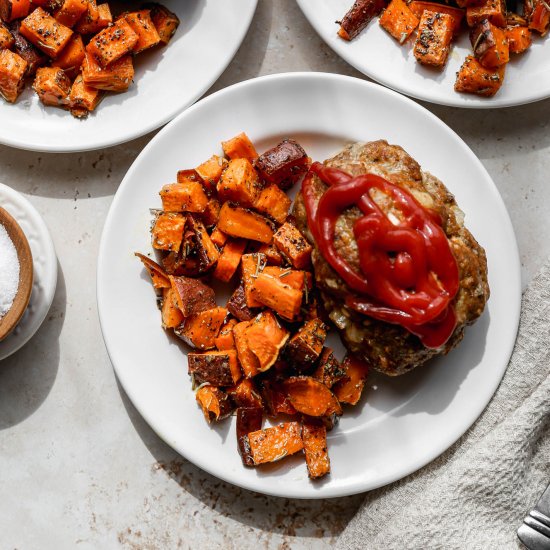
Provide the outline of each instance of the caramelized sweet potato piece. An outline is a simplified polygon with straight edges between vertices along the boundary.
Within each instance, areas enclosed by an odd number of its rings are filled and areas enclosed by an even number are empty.
[[[241,239],[229,239],[226,243],[218,259],[214,272],[214,277],[223,282],[228,282],[233,276],[237,270],[241,261],[241,258],[246,247],[246,241]]]
[[[263,402],[252,379],[248,378],[242,378],[236,385],[227,389],[227,392],[238,407],[249,408],[258,408],[263,409]]]
[[[261,191],[253,206],[255,210],[268,216],[276,222],[282,224],[285,222],[292,202],[285,192],[280,189],[277,185],[272,184]]]
[[[296,141],[289,139],[285,139],[276,146],[263,153],[255,162],[255,167],[261,177],[266,183],[278,185],[281,189],[286,190],[293,186],[309,170],[310,160],[304,150]]]
[[[506,5],[504,0],[483,0],[481,4],[469,6],[466,9],[466,20],[469,27],[473,27],[480,23],[487,18],[490,22],[499,27],[504,27],[506,24]]]
[[[97,107],[103,96],[103,92],[94,88],[89,87],[85,84],[81,75],[78,75],[75,80],[71,88],[69,99],[70,110],[71,114],[77,118],[84,118]]]
[[[184,169],[178,171],[177,176],[177,183],[200,183],[205,190],[207,187],[203,179],[199,173],[194,169]]]
[[[247,437],[250,454],[255,465],[277,461],[287,456],[297,453],[303,449],[303,443],[301,437],[301,425],[297,422],[288,422],[280,425],[249,433]]]
[[[166,8],[158,4],[154,3],[155,4],[146,4],[144,7],[150,8],[150,15],[159,35],[160,39],[163,44],[168,44],[175,33],[180,22],[177,16]]]
[[[324,347],[319,358],[318,365],[312,375],[312,377],[324,383],[328,388],[332,388],[333,385],[346,376],[346,371],[335,357],[332,348]]]
[[[183,276],[169,276],[169,281],[174,292],[176,303],[182,314],[186,318],[216,307],[215,296],[214,290],[199,279],[191,278]]]
[[[384,0],[355,0],[353,5],[345,15],[342,20],[337,22],[340,26],[338,34],[344,40],[350,41],[360,34],[361,32],[375,16],[380,13],[384,6]]]
[[[25,18],[29,13],[31,8],[31,4],[30,0],[0,0],[0,21],[9,22],[19,19]]]
[[[240,205],[249,207],[253,206],[260,192],[260,184],[257,173],[248,159],[244,158],[237,158],[229,161],[227,166],[222,173],[221,177],[217,185],[217,189],[218,195],[222,201],[232,201]]]
[[[271,243],[273,236],[273,231],[270,222],[263,216],[252,211],[227,202],[222,205],[219,217],[218,227],[227,234],[236,237],[258,241],[264,243]]]
[[[504,32],[508,43],[510,53],[520,54],[526,51],[532,44],[531,33],[528,27],[524,26],[507,26]]]
[[[222,248],[225,244],[229,238],[226,234],[221,231],[216,227],[212,232],[210,236],[212,241],[218,248]]]
[[[188,213],[187,218],[187,226],[192,233],[195,252],[197,259],[200,273],[203,273],[212,268],[219,258],[220,254],[217,248],[210,238],[204,225],[200,219],[194,215]]]
[[[418,33],[414,48],[414,55],[419,63],[436,67],[441,67],[446,63],[453,35],[454,22],[451,16],[445,13],[435,12],[424,10],[418,29]]]
[[[381,27],[402,44],[407,40],[419,24],[419,19],[411,10],[403,0],[392,0],[380,17],[379,22]]]
[[[130,55],[125,56],[114,62],[108,68],[102,68],[88,52],[87,52],[82,65],[82,76],[85,84],[94,88],[107,91],[120,92],[126,92],[133,80],[134,75],[134,71],[132,59]]]
[[[170,280],[168,276],[161,266],[151,259],[144,255],[140,253],[136,252],[135,254],[142,262],[144,266],[147,270],[150,276],[152,281],[153,287],[157,289],[162,288],[170,288],[171,284]]]
[[[162,325],[165,329],[178,327],[184,320],[183,316],[176,304],[176,299],[175,294],[172,288],[163,288],[163,297],[161,309]]]
[[[34,76],[38,68],[45,65],[49,62],[49,57],[35,47],[19,32],[20,22],[18,21],[10,24],[10,30],[14,39],[13,49],[18,55],[26,61],[27,65],[25,76]]]
[[[299,313],[302,300],[303,292],[294,288],[290,285],[284,282],[282,278],[265,273],[260,273],[253,283],[251,289],[252,298],[258,302],[272,309],[283,318],[291,321],[295,319]]]
[[[69,97],[71,86],[70,80],[61,68],[55,67],[42,67],[37,70],[35,79],[33,83],[33,89],[36,93],[43,104],[52,106],[65,107],[69,104]]]
[[[208,203],[208,198],[201,184],[197,182],[189,182],[185,183],[173,183],[164,185],[159,193],[161,197],[163,209],[168,212],[190,212],[199,213],[204,211]]]
[[[263,254],[255,253],[250,254],[244,254],[241,259],[242,273],[242,280],[244,287],[246,306],[250,308],[255,307],[261,307],[262,303],[255,299],[252,293],[252,288],[255,280],[264,269],[266,264],[266,258]]]
[[[528,16],[529,24],[529,28],[538,32],[543,36],[546,35],[550,27],[550,7],[545,0],[526,0],[527,7],[524,6],[524,13]]]
[[[6,49],[0,51],[0,95],[8,102],[14,103],[22,90],[24,86],[24,79],[27,66],[27,62],[17,54]]]
[[[138,40],[132,51],[136,54],[155,46],[160,43],[160,36],[150,16],[150,10],[147,9],[125,14],[124,17],[132,29],[138,36]]]
[[[258,360],[258,369],[261,373],[267,370],[278,360],[279,353],[289,338],[289,332],[280,325],[276,317],[271,311],[267,310],[259,314],[249,322],[249,325],[246,330],[246,339],[248,340],[249,348]]]
[[[190,316],[185,319],[182,326],[176,330],[176,334],[190,346],[198,349],[207,350],[215,347],[215,340],[226,318],[228,313],[227,309],[220,307],[216,307]]]
[[[304,450],[308,474],[311,479],[318,479],[330,473],[330,462],[328,454],[326,434],[326,428],[319,419],[303,419],[301,436],[304,446]]]
[[[420,0],[413,0],[408,7],[419,20],[421,19],[424,11],[426,10],[437,13],[445,13],[449,15],[453,18],[453,33],[456,37],[460,30],[465,11],[461,9],[439,3]]]
[[[251,321],[243,321],[233,326],[233,333],[235,345],[237,351],[240,364],[246,377],[250,378],[259,373],[260,362],[250,348],[246,332],[250,325]]]
[[[359,401],[367,378],[369,368],[367,363],[348,355],[344,360],[342,365],[346,372],[345,376],[332,387],[333,391],[340,403],[345,403],[354,405]]]
[[[306,284],[306,272],[298,270],[294,270],[289,268],[283,268],[276,266],[266,266],[262,271],[266,274],[276,277],[284,281],[284,283],[301,292],[303,291]],[[311,288],[311,280],[307,282],[309,288]]]
[[[263,416],[263,412],[262,408],[254,407],[239,407],[236,412],[236,428],[238,448],[244,465],[247,466],[253,466],[254,464],[249,445],[248,434],[260,430],[262,425]]]
[[[14,39],[11,33],[7,27],[0,20],[0,49],[11,49],[14,44]]]
[[[257,251],[259,253],[265,255],[266,259],[267,265],[272,266],[281,266],[283,263],[283,258],[279,251],[273,243],[269,244],[261,244]]]
[[[88,9],[88,0],[62,0],[60,7],[54,12],[55,19],[60,23],[70,28],[72,28]]]
[[[486,19],[470,30],[470,38],[475,56],[484,67],[493,68],[506,64],[509,60],[509,51],[508,42],[504,30],[497,27],[492,24]]]
[[[247,307],[244,285],[242,282],[237,287],[230,298],[226,306],[230,313],[235,317],[241,321],[249,321],[254,317],[254,313]]]
[[[208,423],[224,419],[230,415],[233,409],[229,397],[224,391],[217,387],[207,385],[198,389],[196,393],[196,399],[202,410],[205,418]]]
[[[488,97],[494,96],[498,91],[503,83],[505,71],[505,65],[492,69],[488,69],[484,67],[472,56],[468,56],[457,74],[457,78],[454,89],[458,92],[471,93]]]
[[[325,384],[309,376],[295,376],[287,379],[282,382],[283,387],[293,407],[299,412],[306,415],[316,417],[325,416],[329,416],[333,414],[342,415],[342,410],[337,398]]]
[[[233,327],[239,322],[235,319],[228,319],[222,327],[218,335],[215,340],[215,346],[218,350],[222,351],[223,350],[236,349],[233,334]]]
[[[287,356],[298,369],[302,370],[311,367],[320,357],[327,334],[328,328],[322,320],[317,318],[307,321],[290,340],[287,345],[286,352]]]
[[[152,229],[152,245],[155,249],[171,251],[179,251],[183,237],[183,232],[185,225],[185,217],[181,214],[174,212],[162,212],[156,219]]]
[[[25,18],[21,23],[19,31],[25,38],[51,58],[55,59],[67,44],[73,34],[72,30],[57,21],[49,14],[40,7],[38,7]]]
[[[127,21],[123,18],[118,20],[111,26],[106,28],[92,38],[86,48],[86,50],[96,61],[103,69],[126,55],[132,51],[138,42],[139,38]]]
[[[168,274],[178,276],[190,276],[194,277],[201,274],[201,270],[198,258],[193,254],[182,254],[186,245],[186,242],[182,247],[182,251],[178,252],[169,252],[162,260],[163,267]]]
[[[201,384],[206,382],[214,386],[231,386],[237,383],[242,376],[242,373],[237,358],[237,354],[235,350],[225,350],[221,351],[211,351],[203,353],[188,353],[188,373],[194,377],[195,383]]]
[[[279,414],[283,414],[292,416],[297,414],[296,410],[292,405],[283,387],[281,382],[274,380],[266,380],[262,382],[262,390],[261,392],[266,405],[268,414],[273,417],[277,417]]]
[[[205,210],[201,214],[201,218],[206,227],[211,227],[216,225],[219,220],[219,214],[221,209],[221,205],[219,201],[215,198],[210,198],[207,204]]]
[[[80,72],[80,68],[85,57],[85,50],[83,41],[81,36],[77,34],[74,34],[56,59],[52,64],[53,67],[58,67],[64,70],[69,77],[75,77]],[[90,111],[94,109],[87,109]]]
[[[83,35],[95,34],[106,28],[111,24],[113,20],[109,5],[105,3],[97,5],[96,0],[88,0],[87,10],[74,27],[75,31]]]
[[[222,142],[222,147],[225,155],[230,159],[246,159],[250,162],[252,162],[259,156],[254,146],[246,134],[243,132],[229,140]]]
[[[224,168],[227,163],[224,158],[214,155],[212,157],[197,167],[196,170],[201,177],[206,183],[210,189],[215,189]]]
[[[311,259],[312,246],[309,243],[297,228],[289,222],[285,222],[276,232],[273,239],[274,244],[284,257],[287,258],[291,265],[297,269],[303,269],[310,265]]]

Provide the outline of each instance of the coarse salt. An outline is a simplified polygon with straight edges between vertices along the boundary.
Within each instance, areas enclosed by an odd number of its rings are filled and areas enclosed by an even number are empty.
[[[18,259],[17,251],[13,243],[4,226],[0,223],[0,320],[10,310],[18,290],[19,282],[20,267]]]

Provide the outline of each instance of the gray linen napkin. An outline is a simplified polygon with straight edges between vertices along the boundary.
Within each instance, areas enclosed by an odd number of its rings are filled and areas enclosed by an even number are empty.
[[[550,480],[550,259],[524,293],[518,338],[506,373],[495,395],[477,422],[453,447],[425,468],[394,484],[368,493],[361,508],[340,536],[337,545],[339,549],[471,549],[505,549],[522,547],[516,537],[516,531],[527,512],[532,508]]]

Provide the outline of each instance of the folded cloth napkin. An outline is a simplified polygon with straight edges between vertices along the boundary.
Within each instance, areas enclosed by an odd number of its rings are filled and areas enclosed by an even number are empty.
[[[368,493],[362,506],[338,539],[337,549],[462,549],[505,549],[522,547],[515,534],[524,517],[532,508],[550,481],[550,259],[524,293],[518,338],[506,373],[496,393],[479,419],[455,445],[428,466],[396,483]]]

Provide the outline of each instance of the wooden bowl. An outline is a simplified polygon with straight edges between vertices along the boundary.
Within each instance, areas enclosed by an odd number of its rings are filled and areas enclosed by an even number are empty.
[[[0,207],[0,224],[4,226],[16,249],[20,266],[19,283],[18,290],[10,310],[0,320],[0,341],[7,337],[16,326],[27,308],[30,299],[33,283],[33,264],[32,253],[29,244],[25,235],[21,228],[14,218],[4,209]]]

